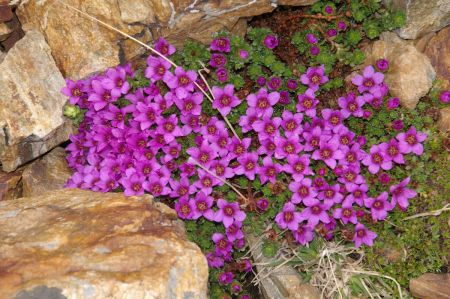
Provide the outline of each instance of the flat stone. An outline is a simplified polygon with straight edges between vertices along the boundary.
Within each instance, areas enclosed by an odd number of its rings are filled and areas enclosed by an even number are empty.
[[[66,161],[66,153],[64,149],[60,147],[57,147],[39,159],[24,167],[24,170],[22,175],[23,193],[23,197],[28,197],[40,195],[48,191],[62,189],[72,173]]]
[[[23,193],[23,187],[21,179],[22,179],[22,170],[16,170],[16,171],[9,173],[4,172],[0,170],[0,201],[6,200],[10,200],[22,197]]]
[[[430,61],[436,72],[437,78],[440,81],[442,89],[450,89],[450,26],[448,26],[441,30],[431,38],[430,38],[424,51],[424,54],[429,57]]]
[[[125,0],[118,0],[121,16],[121,21],[128,23],[138,23],[136,22],[145,23],[155,23],[155,17],[152,5],[152,1],[148,0],[135,0],[131,1]]]
[[[321,299],[320,295],[317,289],[311,285],[303,282],[298,272],[293,267],[286,265],[277,268],[277,270],[270,269],[272,272],[268,276],[261,280],[260,286],[264,299]],[[265,257],[262,253],[262,242],[257,240],[259,239],[254,236],[248,235],[247,238],[249,245],[252,250],[251,254],[255,262],[261,264],[273,262],[273,259]],[[265,276],[265,271],[263,267],[257,265],[256,267],[259,275]]]
[[[51,51],[41,33],[35,30],[31,30],[9,51],[0,65],[0,116],[0,160],[3,170],[7,172],[13,171],[19,166],[43,154],[59,144],[67,140],[72,128],[71,124],[65,121],[63,115],[63,109],[66,99],[60,92],[65,82],[51,55]]]
[[[447,108],[442,108],[440,111],[440,115],[439,120],[437,124],[439,129],[444,132],[449,132],[450,130],[450,107],[445,107]]]
[[[450,299],[450,274],[438,274],[426,273],[417,278],[410,281],[410,288],[411,294],[415,297],[422,299]]]
[[[376,41],[365,49],[366,57],[365,65],[371,64],[374,65],[376,60],[383,58],[389,59],[389,69],[385,75],[385,80],[389,87],[391,95],[399,98],[402,105],[409,109],[414,109],[420,98],[426,95],[432,86],[433,81],[436,75],[428,57],[420,52],[411,44],[399,38],[395,33],[386,32],[381,35],[380,40]]]
[[[153,202],[152,196],[132,197],[126,198],[122,193],[99,193],[74,189],[64,189],[49,192],[40,196],[0,202],[0,276],[0,298],[99,298],[131,298],[135,299],[148,298],[207,298],[208,269],[206,260],[198,247],[187,240],[182,222],[178,220],[175,211],[162,204]]]
[[[395,0],[386,2],[392,2],[394,8],[402,9],[406,14],[406,24],[396,32],[404,39],[415,39],[423,36],[430,32],[435,32],[450,24],[450,1],[446,0],[429,0],[425,1],[421,0]]]

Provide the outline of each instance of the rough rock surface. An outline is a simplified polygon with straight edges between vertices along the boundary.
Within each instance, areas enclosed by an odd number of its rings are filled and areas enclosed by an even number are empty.
[[[450,25],[440,31],[436,34],[429,40],[425,49],[424,54],[428,56],[436,72],[437,78],[439,80],[442,82],[442,89],[450,89]]]
[[[162,204],[154,203],[150,196],[125,198],[122,193],[98,193],[73,189],[63,189],[49,192],[41,196],[0,202],[0,298],[128,298],[138,299],[147,298],[206,298],[208,272],[206,260],[197,246],[187,240],[182,223],[177,219],[175,211]]]
[[[405,39],[415,39],[428,33],[436,31],[450,24],[450,1],[446,0],[429,0],[425,1],[421,0],[394,0],[385,2],[392,2],[394,7],[404,10],[406,13],[407,18],[406,23],[403,27],[398,30],[400,36]]]
[[[265,299],[320,299],[320,295],[317,289],[310,285],[303,282],[297,270],[287,265],[285,265],[272,272],[271,274],[262,280],[260,285],[262,293]],[[247,239],[253,251],[251,253],[256,263],[270,263],[271,259],[265,257],[262,253],[262,245],[261,240],[254,236],[248,236]],[[257,266],[258,274],[265,276],[266,273],[261,266]]]
[[[246,19],[253,16],[269,12],[275,9],[278,3],[285,5],[308,5],[318,0],[226,0],[222,1],[174,0],[140,0],[136,1],[116,0],[97,1],[93,0],[63,0],[67,3],[125,32],[138,38],[143,42],[148,43],[157,37],[163,36],[178,46],[184,43],[187,37],[206,43],[212,39],[212,33],[224,29],[240,34],[244,34],[246,30]],[[130,56],[145,53],[146,49],[139,47],[130,42],[126,42],[124,37],[89,20],[58,2],[48,1],[24,1],[19,7],[17,13],[24,29],[36,28],[43,32],[58,66],[66,77],[78,79],[130,59]]]
[[[8,172],[29,161],[41,155],[67,139],[71,128],[70,123],[65,122],[63,116],[63,109],[66,99],[59,91],[65,84],[63,77],[57,68],[51,55],[51,51],[41,33],[33,29],[9,51],[0,66],[0,160],[3,170]]]
[[[387,58],[390,64],[388,72],[385,75],[386,81],[390,89],[392,95],[399,98],[403,106],[409,109],[414,109],[420,98],[428,93],[431,87],[436,74],[427,56],[421,53],[412,45],[407,42],[400,39],[395,33],[386,32],[381,35],[380,40],[376,41],[365,49],[366,55],[366,59],[365,64],[374,64],[377,59],[383,58]]]
[[[6,200],[10,200],[22,197],[23,192],[22,189],[22,180],[21,182],[22,174],[22,169],[9,173],[0,171],[0,201]]]
[[[426,273],[419,277],[410,281],[410,288],[411,294],[415,297],[422,299],[450,299],[450,274],[438,274]]]
[[[439,119],[438,124],[437,123],[439,129],[444,132],[449,132],[450,130],[450,107],[447,107],[440,110],[440,115]]]
[[[72,173],[71,169],[68,166],[66,160],[66,153],[64,149],[59,146],[41,158],[35,161],[25,167],[22,175],[23,193],[23,197],[27,197],[40,195],[48,191],[53,190],[62,189],[67,180],[69,179]]]

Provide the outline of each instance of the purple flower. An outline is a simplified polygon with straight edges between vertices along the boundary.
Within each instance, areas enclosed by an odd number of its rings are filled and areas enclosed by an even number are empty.
[[[270,183],[275,183],[277,174],[281,171],[281,165],[274,163],[273,162],[271,157],[265,157],[263,160],[263,165],[258,169],[258,173],[260,177],[261,184],[265,184],[268,181],[272,182]]]
[[[211,42],[210,48],[211,50],[221,52],[226,52],[226,53],[230,52],[230,42],[229,38],[224,37],[220,37],[215,39]]]
[[[410,178],[408,177],[402,181],[398,184],[390,187],[389,191],[392,197],[393,205],[397,204],[399,205],[401,209],[406,210],[409,204],[409,200],[410,198],[414,198],[417,194],[415,191],[404,187],[410,182]]]
[[[250,108],[247,109],[246,114],[241,116],[239,122],[240,127],[241,126],[243,134],[244,133],[246,133],[252,130],[252,126],[254,122],[258,119],[258,114],[255,108],[250,107]]]
[[[232,272],[222,272],[219,276],[218,278],[219,284],[224,285],[228,285],[233,281],[234,275]]]
[[[153,80],[153,81],[157,81],[163,79],[166,74],[168,74],[168,70],[170,69],[171,65],[169,62],[164,59],[160,57],[149,56],[147,59],[147,64],[148,66],[145,71],[145,77],[146,77]]]
[[[246,152],[249,147],[251,142],[251,138],[243,138],[240,142],[237,138],[233,136],[230,145],[230,154],[229,152],[228,158],[233,159],[240,156]]]
[[[144,194],[144,189],[143,185],[145,181],[145,177],[141,176],[136,173],[130,173],[132,174],[126,176],[122,178],[120,182],[121,184],[124,188],[124,192],[125,196],[132,196],[134,195],[139,196]]]
[[[354,85],[358,86],[358,91],[361,93],[368,91],[375,96],[379,97],[381,96],[380,85],[384,79],[384,75],[375,71],[373,67],[369,65],[364,70],[362,76],[358,74],[354,76],[351,80]]]
[[[69,103],[72,105],[77,105],[80,100],[84,94],[83,91],[84,87],[82,83],[82,81],[79,81],[75,82],[69,79],[66,79],[66,86],[61,89],[61,93],[69,97]]]
[[[357,184],[353,184],[349,185],[345,185],[348,192],[350,192],[350,193],[345,199],[343,204],[351,204],[355,203],[360,206],[364,206],[364,199],[367,198],[366,192],[368,191],[368,186],[365,184],[355,185]]]
[[[372,112],[369,110],[364,110],[363,113],[363,118],[366,119],[370,119],[371,115],[372,117]]]
[[[101,81],[102,87],[108,90],[110,90],[112,96],[117,98],[124,94],[127,94],[130,88],[129,84],[126,80],[126,74],[124,69],[119,69],[111,68],[106,71],[106,77]]]
[[[338,22],[338,25],[337,25],[340,30],[345,30],[347,27],[346,23],[342,21]]]
[[[203,142],[200,147],[192,147],[186,150],[187,153],[199,163],[205,167],[209,167],[211,164],[212,160],[216,158],[218,154],[214,152],[207,141],[203,141]]]
[[[450,91],[441,91],[440,95],[439,96],[440,101],[443,103],[450,103]]]
[[[333,217],[337,219],[341,219],[344,224],[346,224],[349,222],[354,223],[352,224],[357,224],[357,219],[355,210],[352,208],[352,204],[348,203],[349,202],[345,202],[342,204],[342,208],[338,208],[333,211]]]
[[[224,266],[224,262],[223,258],[218,256],[214,253],[211,252],[206,254],[207,262],[208,262],[208,266],[212,268],[220,268]]]
[[[262,212],[266,211],[269,206],[269,202],[266,198],[262,198],[260,199],[256,202],[256,204],[258,209]]]
[[[355,94],[352,92],[347,95],[347,97],[340,97],[338,100],[339,107],[342,107],[341,111],[344,117],[347,118],[351,115],[357,117],[361,117],[363,116],[363,112],[362,107],[365,103],[365,98],[360,96],[356,97],[355,98]]]
[[[337,31],[336,29],[332,28],[333,29],[329,29],[327,32],[327,34],[329,37],[333,37],[336,36],[338,32]]]
[[[323,139],[323,141],[328,141],[331,137],[331,136],[327,134],[323,134],[323,133],[322,129],[318,126],[317,127],[307,130],[304,131],[302,135],[306,141],[304,148],[305,151],[311,151],[316,149],[319,148],[320,143]]]
[[[203,101],[203,94],[199,93],[200,92],[196,92],[183,99],[179,99],[177,98],[174,100],[176,105],[180,111],[182,115],[200,115],[202,110],[201,105]]]
[[[360,146],[357,142],[350,147],[345,148],[347,149],[343,149],[343,158],[338,162],[342,165],[358,165],[360,160],[361,160],[367,155],[364,151],[360,149]]]
[[[310,44],[316,44],[318,40],[317,39],[315,35],[311,33],[310,33],[306,35],[306,41]]]
[[[239,52],[239,57],[245,60],[246,59],[250,56],[249,55],[247,51],[243,49],[240,49]]]
[[[347,190],[354,184],[361,185],[359,184],[365,183],[365,179],[361,176],[359,167],[351,165],[347,166],[343,166],[342,172],[339,176],[338,181],[341,183],[345,184]]]
[[[324,200],[324,202],[329,204],[332,205],[336,203],[341,203],[343,199],[344,196],[340,193],[340,187],[339,183],[334,185],[330,185],[324,188],[319,194],[319,199]]]
[[[223,89],[219,87],[215,86],[212,89],[212,93],[214,97],[214,101],[212,105],[214,109],[217,109],[224,116],[228,115],[233,107],[237,107],[240,103],[239,99],[234,95],[234,85],[228,83]]]
[[[382,192],[378,197],[374,198],[365,198],[364,203],[367,208],[371,208],[371,214],[373,219],[376,220],[383,220],[387,217],[387,212],[391,210],[396,206],[394,205],[388,201],[388,193],[386,192]]]
[[[383,172],[383,173],[380,174],[379,177],[378,176],[380,182],[385,185],[390,184],[388,183],[392,180],[391,179],[388,173]]]
[[[155,49],[163,55],[165,56],[169,56],[173,54],[175,51],[176,50],[174,46],[168,43],[165,39],[161,37],[161,38],[158,39],[154,45]]]
[[[291,90],[295,90],[297,88],[298,84],[297,80],[295,79],[289,79],[287,82],[287,88]]]
[[[101,82],[97,80],[93,80],[92,83],[92,87],[94,92],[90,94],[88,100],[93,103],[93,106],[96,112],[106,107],[109,103],[111,103],[115,102],[118,98],[118,96],[115,96],[111,94],[111,90],[106,89],[103,87]]]
[[[307,89],[305,93],[303,94],[299,94],[298,97],[298,101],[299,101],[296,107],[298,112],[305,112],[306,115],[310,117],[315,117],[316,115],[316,111],[315,107],[319,102],[315,97],[314,91],[311,89]]]
[[[198,171],[199,180],[194,183],[193,186],[200,190],[201,190],[206,194],[208,195],[212,193],[212,188],[217,185],[219,184],[219,180],[207,172],[203,170],[198,170],[197,173]]]
[[[323,204],[317,199],[314,199],[310,200],[304,201],[304,203],[307,207],[302,211],[301,216],[303,219],[307,219],[308,221],[308,227],[309,225],[312,229],[313,228],[319,223],[319,221],[323,223],[329,223],[331,220],[327,212],[331,206],[329,203],[323,203]]]
[[[398,141],[392,138],[389,142],[385,143],[381,143],[379,146],[384,152],[388,158],[389,159],[399,164],[403,164],[405,163],[404,158],[402,154],[400,149],[400,145]]]
[[[248,104],[248,106],[253,108],[257,111],[258,115],[258,116],[262,116],[265,112],[269,113],[271,115],[273,111],[272,105],[273,107],[278,101],[280,96],[278,92],[274,92],[268,93],[266,89],[265,88],[261,88],[256,94],[250,94],[246,97]]]
[[[263,87],[266,83],[266,78],[263,76],[259,76],[256,81],[259,86]]]
[[[172,190],[170,194],[169,193],[170,197],[175,198],[186,198],[191,194],[192,194],[197,190],[194,186],[190,184],[188,177],[185,175],[181,177],[179,181],[178,180],[170,179],[169,182],[170,185]],[[195,218],[196,219],[199,217]]]
[[[296,155],[290,155],[286,158],[288,163],[283,166],[283,170],[286,172],[291,174],[294,181],[301,181],[304,177],[304,175],[313,175],[313,173],[309,166],[310,162],[309,155],[304,155],[300,156]]]
[[[216,75],[217,79],[221,82],[226,82],[228,79],[228,73],[226,69],[224,68],[218,68],[216,71]]]
[[[338,148],[338,142],[334,136],[333,138],[327,141],[321,140],[319,149],[314,151],[312,155],[312,159],[316,160],[320,160],[324,161],[326,165],[333,169],[335,168],[337,163],[336,160],[341,159],[343,158],[343,154],[341,150],[339,149]]]
[[[183,136],[184,135],[181,129],[178,125],[178,119],[176,115],[172,114],[167,118],[158,118],[156,122],[157,126],[156,131],[154,131],[158,134],[162,134],[164,137],[165,142],[168,143],[172,142],[177,137]]]
[[[250,153],[245,153],[239,156],[238,157],[237,159],[239,163],[239,166],[234,169],[236,175],[244,175],[249,179],[253,181],[255,179],[255,175],[258,168],[258,162],[257,164],[258,156],[256,153],[252,152]]]
[[[392,121],[392,125],[391,123],[393,129],[398,131],[403,129],[404,125],[402,120],[397,120],[399,119]]]
[[[235,221],[235,222],[226,228],[226,235],[229,241],[233,242],[239,239],[240,239],[244,238],[244,234],[241,228],[242,228],[242,223],[237,221]]]
[[[218,199],[217,204],[219,210],[217,210],[214,216],[214,221],[219,222],[223,222],[226,228],[233,224],[234,221],[238,221],[241,222],[245,220],[246,216],[244,212],[240,210],[239,205],[237,202],[230,203],[223,199]]]
[[[280,96],[279,103],[285,105],[289,104],[290,102],[289,92],[284,90],[282,91],[280,91]]]
[[[317,195],[317,194],[316,190],[312,187],[312,183],[311,179],[307,178],[303,178],[302,180],[298,181],[292,181],[289,185],[289,190],[293,192],[293,194],[291,198],[291,202],[295,204],[298,204],[302,202],[314,200]]]
[[[226,62],[226,57],[222,54],[215,53],[211,55],[211,58],[209,63],[212,67],[217,68],[221,67],[225,65],[227,61]]]
[[[228,179],[226,178],[230,178],[234,176],[234,174],[233,170],[229,167],[228,167],[230,159],[228,158],[224,158],[220,160],[214,160],[211,165],[211,169],[213,170],[218,177]]]
[[[412,152],[417,155],[421,155],[423,152],[423,145],[419,142],[423,142],[427,137],[427,134],[419,132],[417,132],[414,126],[411,126],[407,132],[398,134],[396,137],[399,142],[399,148],[401,152],[401,153],[408,154]]]
[[[327,5],[326,5],[324,9],[325,13],[330,14],[331,14],[335,11],[334,10],[331,6]]]
[[[195,206],[193,201],[188,199],[187,197],[183,197],[178,200],[178,201],[175,205],[175,209],[177,212],[179,218],[184,219],[193,219]]]
[[[179,98],[186,98],[190,92],[194,91],[194,86],[193,82],[197,79],[197,74],[193,71],[190,70],[186,71],[181,67],[175,67],[175,75],[170,74],[169,76],[165,76],[164,81],[170,88],[175,90],[176,96]]]
[[[295,155],[299,153],[301,151],[303,147],[300,143],[299,138],[294,136],[288,138],[284,138],[280,136],[276,136],[274,139],[274,143],[276,144],[275,154],[275,158],[280,159],[286,158],[290,155]]]
[[[280,228],[283,229],[289,228],[290,230],[294,231],[298,229],[299,224],[302,220],[300,213],[296,211],[296,208],[294,204],[290,202],[288,202],[284,204],[282,211],[277,214],[275,218],[275,221]]]
[[[390,98],[387,103],[387,108],[391,110],[392,109],[394,109],[398,107],[400,103],[400,102],[399,98]]]
[[[303,225],[299,225],[298,229],[294,231],[292,231],[292,233],[296,241],[301,244],[304,245],[308,244],[309,242],[313,240],[314,236],[314,234],[313,230],[309,226],[302,224]]]
[[[299,113],[294,114],[288,110],[284,110],[282,114],[282,120],[281,125],[284,130],[285,135],[286,137],[297,136],[302,132],[302,128],[301,124],[303,120],[303,114]]]
[[[212,209],[213,201],[214,201],[212,197],[211,196],[207,196],[204,192],[201,191],[196,194],[194,201],[193,207],[193,212],[192,219],[197,219],[202,216],[206,218],[207,220],[212,221],[214,220],[214,212]]]
[[[387,70],[388,70],[389,66],[389,64],[388,60],[384,59],[378,59],[376,62],[376,66],[379,71],[383,72]]]
[[[370,150],[370,154],[367,155],[362,161],[363,164],[368,167],[369,172],[373,174],[376,174],[380,169],[381,168],[385,170],[390,170],[392,167],[392,161],[387,157],[385,152],[381,146],[379,145],[373,145]]]
[[[279,136],[279,127],[282,121],[280,117],[276,117],[272,119],[271,118],[266,112],[261,120],[257,120],[253,123],[252,128],[253,126],[254,131],[258,133],[258,138],[261,140],[269,139],[273,139],[275,136]]]
[[[270,49],[273,49],[278,46],[278,41],[277,37],[271,34],[269,34],[264,38],[264,42],[263,42],[266,47]]]
[[[306,74],[302,74],[300,78],[301,82],[305,85],[309,85],[307,86],[314,91],[316,91],[319,89],[319,85],[326,83],[329,79],[328,78],[325,74],[325,70],[324,65],[322,65],[318,67],[309,67],[307,70]]]
[[[339,110],[323,109],[322,111],[322,115],[323,119],[327,121],[327,126],[335,133],[344,127],[342,123],[343,123],[344,117],[342,114]]]
[[[373,240],[377,237],[376,233],[369,230],[362,224],[361,223],[357,223],[355,229],[355,233],[353,238],[354,244],[355,242],[355,247],[359,248],[362,244],[364,244],[368,246],[372,246],[373,244]]]
[[[313,56],[317,56],[320,52],[320,48],[317,46],[311,46],[310,50],[310,54]]]
[[[215,251],[216,255],[220,257],[225,257],[231,252],[232,248],[232,243],[228,241],[226,237],[223,234],[219,233],[214,233],[212,237],[212,239],[216,246]]]
[[[270,90],[274,90],[278,89],[281,85],[282,81],[281,82],[281,78],[277,77],[271,77],[267,85]]]

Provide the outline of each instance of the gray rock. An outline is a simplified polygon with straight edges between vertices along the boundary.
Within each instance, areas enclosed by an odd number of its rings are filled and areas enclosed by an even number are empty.
[[[60,92],[65,82],[52,57],[50,49],[41,33],[32,29],[8,52],[0,65],[0,160],[3,170],[7,172],[13,171],[19,166],[43,154],[59,144],[67,140],[72,128],[71,124],[65,121],[63,114],[63,109],[66,99]]]
[[[407,20],[405,25],[397,31],[403,39],[415,39],[428,33],[436,31],[450,24],[450,1],[446,0],[429,0],[425,1],[421,0],[394,0],[385,2],[392,2],[393,6],[403,10],[406,12]]]

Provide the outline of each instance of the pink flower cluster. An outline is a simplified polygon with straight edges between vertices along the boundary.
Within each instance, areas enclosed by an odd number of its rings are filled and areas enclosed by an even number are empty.
[[[258,178],[262,184],[275,183],[279,174],[283,173],[291,178],[288,187],[293,195],[274,219],[281,229],[289,229],[300,244],[306,244],[314,238],[314,230],[320,226],[325,227],[331,236],[338,220],[345,224],[352,223],[355,227],[354,241],[356,246],[363,244],[371,245],[376,235],[358,221],[368,212],[374,220],[383,220],[388,212],[398,204],[403,209],[407,207],[409,198],[415,196],[414,191],[407,189],[408,178],[374,198],[367,196],[368,186],[360,170],[366,165],[371,173],[377,173],[380,169],[389,170],[393,163],[404,163],[403,155],[411,152],[420,156],[423,150],[421,142],[427,137],[412,127],[389,142],[373,146],[368,154],[362,150],[363,138],[358,137],[345,126],[344,120],[349,117],[362,117],[364,105],[387,94],[387,87],[383,82],[383,75],[368,67],[352,80],[358,87],[359,95],[351,94],[339,99],[340,110],[324,109],[318,114],[316,92],[328,79],[322,66],[309,68],[300,78],[300,82],[308,87],[306,92],[298,95],[296,111],[284,110],[280,117],[274,116],[274,107],[280,105],[281,93],[261,88],[245,98],[248,108],[239,121],[243,133],[256,138],[245,137],[240,140],[230,134],[223,120],[213,116],[205,119],[201,114],[204,96],[195,85],[199,82],[196,72],[178,67],[174,68],[162,57],[148,56],[146,74],[150,84],[143,88],[132,89],[127,80],[135,76],[129,65],[109,69],[103,73],[78,82],[68,81],[63,91],[72,103],[87,111],[77,134],[70,136],[71,144],[67,147],[69,164],[75,171],[65,186],[106,192],[121,188],[127,196],[149,193],[155,196],[165,196],[175,199],[175,208],[180,218],[190,220],[202,218],[224,224],[225,233],[215,233],[212,237],[216,249],[207,255],[210,267],[222,267],[225,261],[230,261],[233,248],[242,248],[245,244],[242,226],[247,215],[237,202],[229,202],[223,198],[213,198],[213,188],[224,185],[224,181],[243,175],[250,180]],[[214,99],[212,106],[224,116],[242,102],[235,94],[234,85],[228,84],[223,87],[212,87]],[[222,37],[211,43],[211,66],[218,67],[227,62],[226,54],[231,51],[229,39]],[[155,46],[168,57],[176,50],[162,38]],[[258,199],[258,209],[262,214],[270,204],[270,199]],[[332,169],[337,180],[329,183],[325,178],[326,168]],[[183,143],[187,136],[195,136],[195,145],[187,148]],[[316,174],[310,166],[313,163],[324,163]],[[268,37],[266,43],[271,46],[276,44],[273,37]],[[176,106],[178,113],[167,113]],[[230,279],[224,276],[224,283]]]

